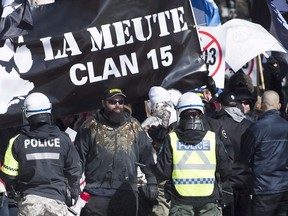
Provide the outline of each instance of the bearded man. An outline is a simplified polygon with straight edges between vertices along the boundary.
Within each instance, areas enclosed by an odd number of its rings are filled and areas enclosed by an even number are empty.
[[[84,191],[89,192],[91,196],[81,213],[81,216],[95,216],[93,215],[102,216],[133,216],[137,215],[138,206],[137,179],[137,168],[139,165],[147,180],[147,188],[145,192],[148,199],[155,199],[158,195],[157,181],[151,170],[155,166],[152,154],[152,146],[148,137],[138,121],[130,115],[132,114],[125,111],[124,105],[126,96],[121,89],[113,88],[105,91],[101,109],[83,123],[77,135],[75,142],[76,148],[79,153],[82,166],[86,181],[86,185]]]

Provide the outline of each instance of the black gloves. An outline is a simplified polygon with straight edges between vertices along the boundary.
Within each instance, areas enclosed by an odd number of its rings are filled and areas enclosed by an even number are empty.
[[[172,180],[167,180],[164,185],[164,196],[166,200],[167,204],[171,199],[172,193]]]
[[[159,192],[158,191],[158,185],[156,184],[147,184],[146,188],[145,193],[146,198],[150,200],[155,200],[158,196]]]
[[[6,185],[6,189],[8,192],[8,197],[11,198],[17,202],[21,200],[21,193],[17,190],[15,189],[16,187],[15,183],[16,184],[14,181],[10,184]]]
[[[76,185],[72,185],[74,186],[70,188],[71,198],[75,200],[75,204],[77,200],[79,195],[80,195],[81,190],[80,189],[80,185],[78,184],[74,184]]]
[[[163,142],[163,140],[164,140],[167,133],[168,133],[166,128],[164,126],[160,125],[156,126],[152,125],[148,130],[149,131],[147,131],[149,135],[153,140],[154,141],[159,142]]]
[[[208,76],[207,79],[206,84],[207,88],[211,93],[213,96],[217,93],[217,89],[214,79],[210,76]]]

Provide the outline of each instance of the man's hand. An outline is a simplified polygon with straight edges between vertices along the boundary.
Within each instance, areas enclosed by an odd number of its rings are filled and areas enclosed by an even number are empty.
[[[213,96],[217,93],[217,89],[216,84],[214,80],[211,76],[208,76],[207,79],[206,84],[207,88],[211,93]]]
[[[80,189],[80,185],[78,184],[74,184],[72,188],[71,186],[70,193],[71,191],[71,197],[74,201],[75,204],[81,191]]]
[[[154,141],[159,142],[163,142],[163,139],[164,141],[166,134],[167,136],[167,130],[164,126],[160,125],[156,126],[152,125],[148,130],[149,131],[147,131],[149,135],[153,140]]]
[[[146,191],[145,189],[145,194],[146,198],[148,198],[150,200],[155,200],[158,196],[159,192],[158,191],[158,185],[156,184],[147,184]]]

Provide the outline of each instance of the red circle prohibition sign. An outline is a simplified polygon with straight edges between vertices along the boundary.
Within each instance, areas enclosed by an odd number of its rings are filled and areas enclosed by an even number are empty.
[[[253,70],[254,64],[254,57],[251,61],[251,66],[247,74],[249,76],[250,76]]]
[[[221,47],[219,43],[215,37],[209,33],[202,30],[199,30],[199,33],[207,36],[212,39],[211,40],[204,48],[203,46],[203,50],[202,53],[206,51],[213,43],[215,43],[219,51],[219,61],[218,66],[217,64],[215,71],[209,76],[212,76],[213,77],[218,71],[221,65],[222,59],[223,58],[222,55],[222,51]]]

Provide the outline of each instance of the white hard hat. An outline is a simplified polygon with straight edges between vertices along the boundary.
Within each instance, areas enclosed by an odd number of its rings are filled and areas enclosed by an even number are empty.
[[[203,114],[204,112],[204,105],[201,98],[198,94],[191,92],[186,92],[188,93],[184,93],[180,98],[177,105],[177,108],[179,116],[185,110],[191,109],[195,109],[200,110]]]
[[[28,118],[31,116],[38,114],[47,113],[51,114],[51,111],[52,107],[50,102],[47,96],[41,93],[37,92],[36,92],[27,96],[24,102],[23,108],[23,112],[24,112],[26,118]]]

